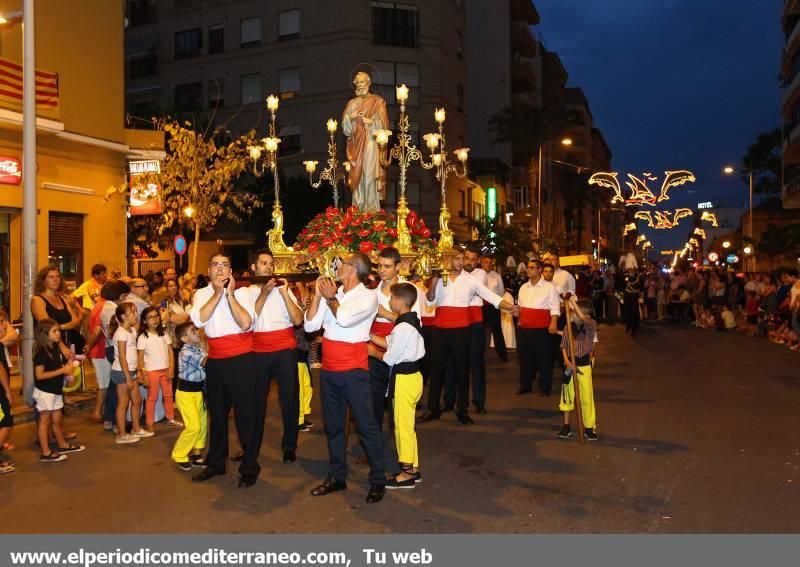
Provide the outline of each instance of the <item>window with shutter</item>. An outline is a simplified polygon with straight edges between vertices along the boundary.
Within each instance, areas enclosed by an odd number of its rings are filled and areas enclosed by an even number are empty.
[[[83,278],[82,270],[83,240],[83,227],[84,215],[71,213],[54,212],[49,212],[49,262],[58,267],[69,288],[77,282],[81,282]]]

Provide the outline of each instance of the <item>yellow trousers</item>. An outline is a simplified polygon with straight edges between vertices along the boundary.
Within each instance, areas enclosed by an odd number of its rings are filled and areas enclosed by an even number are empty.
[[[580,393],[580,401],[583,424],[584,428],[588,428],[592,429],[596,428],[596,415],[593,395],[592,374],[592,365],[578,367],[577,372],[573,373],[572,379],[569,384],[562,384],[561,399],[560,398],[559,409],[563,412],[574,411],[575,384],[577,380]]]
[[[311,384],[311,378],[308,366],[305,362],[298,362],[299,394],[299,425],[303,424],[305,420],[305,416],[311,413],[311,402],[313,391]]]
[[[412,374],[397,374],[395,382],[395,388],[393,404],[394,409],[395,439],[399,463],[412,464],[415,468],[419,466],[417,437],[415,431],[415,419],[416,407],[421,397],[423,389],[423,380],[420,371]]]
[[[208,423],[207,411],[203,401],[203,392],[187,392],[178,390],[175,399],[176,406],[179,411],[184,423],[184,427],[173,448],[171,455],[172,460],[179,463],[187,462],[192,451],[205,448],[206,442]]]

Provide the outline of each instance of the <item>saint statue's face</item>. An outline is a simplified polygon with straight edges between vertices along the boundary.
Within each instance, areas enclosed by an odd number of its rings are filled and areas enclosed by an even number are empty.
[[[366,73],[360,72],[356,76],[353,82],[355,90],[355,94],[358,96],[364,96],[369,93],[369,89],[371,82],[370,77]]]

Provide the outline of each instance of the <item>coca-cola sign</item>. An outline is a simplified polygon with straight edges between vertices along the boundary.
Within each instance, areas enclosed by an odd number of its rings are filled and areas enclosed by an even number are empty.
[[[20,160],[12,157],[0,156],[0,183],[5,184],[20,185],[22,173]]]

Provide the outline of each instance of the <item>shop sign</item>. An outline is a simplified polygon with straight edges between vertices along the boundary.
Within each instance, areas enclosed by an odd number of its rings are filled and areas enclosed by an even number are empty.
[[[0,156],[0,183],[4,184],[19,185],[21,182],[22,173],[20,160],[12,157]]]
[[[130,215],[150,215],[161,214],[162,210],[160,193],[161,189],[161,185],[157,182],[143,183],[142,177],[148,174],[160,174],[160,161],[156,160],[145,160],[143,161],[135,161],[129,162],[130,210]]]

